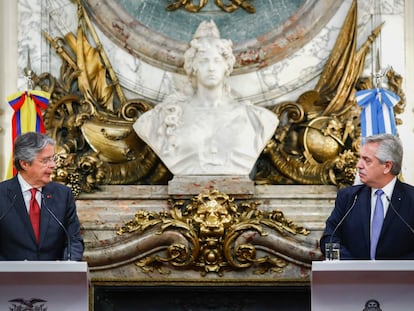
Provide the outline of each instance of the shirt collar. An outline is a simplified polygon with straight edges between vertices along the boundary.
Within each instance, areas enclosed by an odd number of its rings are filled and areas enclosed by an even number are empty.
[[[21,187],[23,194],[26,191],[31,191],[29,190],[33,188],[18,172],[17,176],[19,183]],[[40,188],[36,188],[41,192],[42,189]]]
[[[376,190],[381,189],[382,189],[385,195],[390,199],[391,199],[395,184],[396,184],[397,177],[394,177],[388,184],[381,188],[372,188],[372,192],[371,193],[374,197]]]

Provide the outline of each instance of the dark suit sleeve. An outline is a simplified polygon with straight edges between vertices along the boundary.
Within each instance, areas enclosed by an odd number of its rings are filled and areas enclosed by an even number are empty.
[[[356,194],[360,191],[358,187],[350,187],[350,188],[339,190],[335,201],[335,205],[333,210],[327,220],[323,234],[320,240],[320,247],[322,252],[326,257],[325,250],[325,244],[331,242],[335,242],[340,244],[340,259],[350,260],[355,259],[354,257],[348,248],[344,246],[343,239],[342,226],[337,227],[349,209],[354,207],[355,202],[354,202]]]
[[[384,220],[383,228],[377,248],[377,259],[381,259],[385,260],[389,259],[414,260],[414,186],[402,182],[397,179],[388,209],[387,213]]]
[[[69,188],[68,192],[66,204],[66,225],[67,231],[70,237],[71,247],[71,260],[78,261],[82,260],[83,256],[84,246],[83,239],[80,232],[80,223],[78,218],[76,206],[74,197]],[[66,246],[64,253],[64,257],[68,260],[68,250]]]
[[[406,260],[414,260],[414,250],[413,252],[407,253],[403,255],[399,258],[397,259]]]

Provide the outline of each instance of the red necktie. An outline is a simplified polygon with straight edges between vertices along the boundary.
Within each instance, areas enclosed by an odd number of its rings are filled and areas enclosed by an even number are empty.
[[[36,239],[39,244],[40,236],[40,208],[38,203],[36,199],[36,194],[37,190],[36,188],[32,188],[33,189],[30,189],[31,194],[30,207],[29,215],[30,213],[30,218],[33,228]]]

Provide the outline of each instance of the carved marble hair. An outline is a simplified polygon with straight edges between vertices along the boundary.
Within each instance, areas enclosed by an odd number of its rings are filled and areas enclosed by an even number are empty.
[[[277,116],[268,109],[254,106],[249,103],[241,103],[234,100],[231,95],[231,88],[226,84],[227,77],[231,74],[235,60],[231,40],[221,39],[216,24],[212,21],[203,21],[197,29],[188,49],[185,53],[185,59],[184,68],[191,83],[193,94],[181,95],[177,92],[168,97],[153,109],[144,113],[138,118],[133,127],[142,140],[148,144],[174,175],[196,175],[200,176],[209,175],[249,175],[259,155],[273,134],[278,123]]]
[[[184,69],[189,78],[192,83],[193,89],[196,85],[194,78],[196,72],[195,61],[197,54],[204,51],[213,45],[218,49],[225,60],[227,65],[226,72],[226,77],[231,75],[236,60],[233,51],[233,45],[231,40],[220,38],[220,32],[213,20],[209,21],[205,21],[201,22],[194,34],[193,38],[190,43],[190,47],[184,52]],[[225,91],[230,95],[230,88],[225,82]]]

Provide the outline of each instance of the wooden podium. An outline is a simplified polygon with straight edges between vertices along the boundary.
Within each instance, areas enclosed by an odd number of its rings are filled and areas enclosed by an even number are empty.
[[[311,288],[311,311],[339,311],[362,310],[402,311],[413,310],[414,306],[414,261],[397,261],[393,260],[381,261],[320,261],[312,263]]]
[[[65,310],[87,311],[89,307],[89,292],[88,267],[86,262],[60,261],[4,261],[0,263],[0,310],[36,310],[40,311],[47,310],[52,310],[67,311]]]

